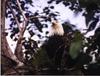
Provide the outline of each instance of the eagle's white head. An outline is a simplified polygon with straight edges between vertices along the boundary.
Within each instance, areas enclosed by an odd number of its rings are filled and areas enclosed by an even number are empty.
[[[50,32],[50,36],[57,35],[63,36],[64,34],[64,30],[61,24],[57,21],[53,21],[51,27]]]

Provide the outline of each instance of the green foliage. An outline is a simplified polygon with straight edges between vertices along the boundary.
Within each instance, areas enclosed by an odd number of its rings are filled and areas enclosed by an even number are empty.
[[[42,67],[47,65],[48,63],[49,65],[49,61],[50,62],[45,50],[41,48],[40,48],[36,54],[35,53],[34,57],[32,61],[33,65],[41,67],[42,65]]]
[[[78,56],[78,55],[82,47],[82,41],[83,43],[82,34],[80,32],[76,31],[75,33],[74,40],[73,38],[72,42],[70,46],[70,50],[69,53],[73,60],[74,59]]]
[[[95,3],[99,5],[100,5],[100,1],[98,0],[90,0],[92,1],[88,0],[79,0],[80,5],[84,7],[86,7],[86,5],[88,5],[90,3],[94,3],[95,5]]]

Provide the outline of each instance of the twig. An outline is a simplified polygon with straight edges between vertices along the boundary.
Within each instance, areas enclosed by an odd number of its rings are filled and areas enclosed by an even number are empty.
[[[48,16],[32,16],[28,18],[29,20],[32,19],[43,18],[52,18]]]

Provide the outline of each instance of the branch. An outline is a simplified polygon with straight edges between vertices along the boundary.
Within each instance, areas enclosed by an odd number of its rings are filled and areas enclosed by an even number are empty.
[[[17,2],[19,10],[21,13],[24,19],[23,22],[23,27],[22,25],[21,29],[19,33],[20,34],[18,39],[15,51],[15,54],[20,61],[23,62],[24,61],[23,57],[22,46],[22,39],[27,26],[28,22],[28,21],[21,7],[21,5],[19,1],[20,0],[17,0]]]
[[[28,18],[28,20],[32,19],[43,18],[53,18],[49,16],[32,16]]]
[[[20,11],[21,12],[23,17],[26,22],[27,20],[27,19],[21,7],[21,5],[19,1],[20,0],[17,0],[18,7]]]
[[[19,37],[17,43],[15,51],[15,54],[20,61],[23,62],[24,62],[22,49],[22,40],[24,33],[26,29],[27,24],[28,22],[26,20],[24,24],[23,22],[23,26],[26,26],[21,29]]]
[[[20,25],[18,21],[14,11],[13,10],[13,9],[10,4],[12,2],[7,2],[8,7],[9,7],[12,12],[12,14],[15,20],[17,25],[18,25],[19,31],[20,29]]]

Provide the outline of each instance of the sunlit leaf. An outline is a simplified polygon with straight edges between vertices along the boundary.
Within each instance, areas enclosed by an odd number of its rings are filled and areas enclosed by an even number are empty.
[[[75,34],[75,36],[73,40],[72,41],[71,46],[70,44],[70,49],[69,53],[73,60],[74,59],[78,56],[78,55],[82,47],[82,35],[80,34],[81,33],[76,31]]]

